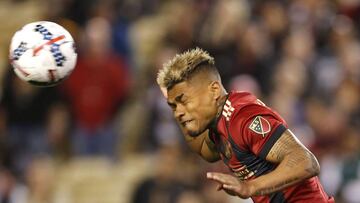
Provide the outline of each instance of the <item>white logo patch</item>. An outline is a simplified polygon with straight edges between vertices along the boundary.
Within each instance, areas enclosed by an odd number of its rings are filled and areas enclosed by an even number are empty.
[[[263,136],[261,137],[265,137],[267,133],[269,133],[271,130],[271,126],[269,122],[264,118],[261,116],[256,116],[252,122],[249,126],[250,129],[254,132]]]

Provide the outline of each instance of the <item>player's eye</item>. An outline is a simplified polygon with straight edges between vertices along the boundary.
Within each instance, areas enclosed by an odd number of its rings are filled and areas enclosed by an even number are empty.
[[[188,103],[189,101],[187,97],[182,97],[182,99],[178,102],[184,105]]]
[[[176,104],[169,104],[171,103],[168,104],[173,111],[176,109]]]
[[[193,100],[189,98],[187,98],[183,100],[183,104],[185,104],[183,105],[191,103]]]

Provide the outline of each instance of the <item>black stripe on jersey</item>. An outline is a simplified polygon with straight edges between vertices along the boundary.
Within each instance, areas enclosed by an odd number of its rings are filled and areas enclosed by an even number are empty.
[[[266,159],[266,157],[270,151],[273,146],[276,142],[286,130],[287,129],[284,125],[280,124],[275,130],[272,134],[268,141],[267,141],[262,149],[259,154],[260,157],[264,159]]]
[[[273,203],[286,203],[286,200],[283,192],[279,191],[279,192],[274,193],[270,195],[270,201],[268,202]]]
[[[251,153],[242,151],[243,150],[239,149],[232,139],[229,140],[232,146],[233,151],[237,159],[241,164],[245,165],[247,169],[253,172],[254,172],[255,177],[257,177],[265,174],[270,172],[271,171],[275,168],[275,165]]]

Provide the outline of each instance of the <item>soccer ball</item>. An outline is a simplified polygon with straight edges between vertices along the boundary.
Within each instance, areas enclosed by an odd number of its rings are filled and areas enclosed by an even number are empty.
[[[19,78],[34,85],[43,87],[56,85],[70,75],[75,66],[77,58],[77,54],[75,51],[75,44],[73,39],[69,32],[61,26],[55,23],[46,21],[40,21],[27,24],[14,34],[11,41],[9,58],[14,70],[14,71]]]

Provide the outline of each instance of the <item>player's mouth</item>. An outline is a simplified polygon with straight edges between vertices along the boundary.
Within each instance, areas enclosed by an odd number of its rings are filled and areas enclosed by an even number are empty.
[[[194,120],[189,120],[181,122],[181,125],[185,127],[191,122]]]

